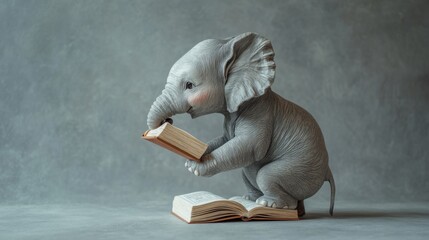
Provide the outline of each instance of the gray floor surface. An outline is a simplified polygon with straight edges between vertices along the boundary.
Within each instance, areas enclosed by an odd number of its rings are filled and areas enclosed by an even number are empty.
[[[337,203],[334,217],[328,216],[328,206],[320,204],[307,204],[307,216],[300,221],[274,221],[270,222],[258,221],[243,222],[239,221],[209,224],[187,224],[170,214],[171,202],[145,202],[131,206],[94,205],[90,204],[11,205],[0,205],[0,239],[95,239],[231,239],[396,239],[428,239],[429,231],[429,203],[379,203],[370,205],[342,202]]]

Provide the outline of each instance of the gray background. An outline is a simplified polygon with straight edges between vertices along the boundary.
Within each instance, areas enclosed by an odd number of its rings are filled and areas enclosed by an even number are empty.
[[[183,159],[141,139],[140,135],[146,128],[146,116],[151,104],[163,88],[168,71],[174,62],[199,41],[210,38],[222,38],[250,31],[257,32],[272,40],[276,56],[277,72],[273,90],[284,97],[301,105],[314,115],[322,128],[330,156],[330,164],[336,180],[338,201],[372,202],[377,201],[428,201],[429,115],[429,1],[194,1],[0,1],[0,202],[4,204],[53,203],[135,203],[160,200],[171,201],[173,195],[200,190],[208,190],[224,196],[240,195],[245,192],[239,169],[209,178],[195,177],[185,169]],[[174,116],[175,124],[206,141],[221,134],[223,118],[219,115],[206,116],[193,120],[187,115]],[[326,183],[321,191],[309,200],[325,202],[327,212],[329,193]]]

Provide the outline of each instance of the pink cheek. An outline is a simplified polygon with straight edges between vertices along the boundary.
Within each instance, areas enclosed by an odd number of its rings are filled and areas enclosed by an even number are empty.
[[[200,105],[204,103],[209,97],[209,93],[207,92],[203,92],[196,94],[190,97],[189,96],[188,102],[189,100],[190,105],[194,106],[196,105]]]

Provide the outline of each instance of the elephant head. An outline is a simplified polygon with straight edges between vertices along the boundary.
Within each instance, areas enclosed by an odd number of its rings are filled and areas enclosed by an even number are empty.
[[[247,100],[263,95],[274,81],[275,73],[274,52],[270,41],[255,33],[245,33],[234,37],[223,39],[208,39],[199,43],[177,61],[170,70],[165,88],[160,96],[155,100],[150,109],[147,120],[148,127],[152,129],[156,128],[173,115],[187,112],[194,118],[211,113],[231,113],[237,111],[240,105]]]

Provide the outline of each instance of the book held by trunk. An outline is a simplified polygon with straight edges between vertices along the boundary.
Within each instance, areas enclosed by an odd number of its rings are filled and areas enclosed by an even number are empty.
[[[196,161],[200,161],[201,156],[204,154],[208,146],[208,145],[193,136],[185,131],[170,124],[167,122],[155,129],[146,131],[142,136],[142,138],[152,142],[171,151],[184,157]]]

